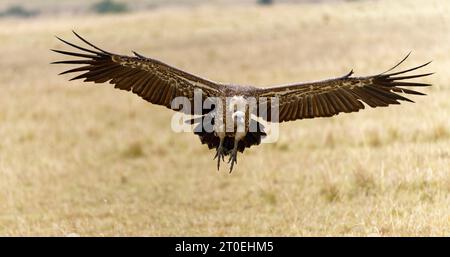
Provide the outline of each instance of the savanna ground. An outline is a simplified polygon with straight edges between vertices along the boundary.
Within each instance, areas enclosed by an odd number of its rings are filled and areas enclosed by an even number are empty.
[[[136,13],[111,16],[51,16],[25,20],[0,19],[0,43],[2,50],[0,71],[0,234],[5,235],[238,235],[306,235],[449,236],[450,230],[450,1],[406,1],[372,1],[324,4],[276,5],[272,7],[242,6],[215,7],[211,5],[192,8],[166,8]],[[265,86],[273,84],[340,76],[354,68],[357,75],[373,74],[389,68],[412,49],[412,55],[406,65],[417,65],[430,60],[435,61],[424,70],[437,73],[421,80],[436,85],[424,90],[428,96],[412,98],[417,103],[367,110],[326,119],[304,120],[282,124],[278,143],[260,145],[240,154],[235,171],[230,175],[225,166],[217,173],[213,154],[191,133],[175,134],[170,128],[171,110],[152,105],[131,94],[105,86],[68,82],[69,76],[57,76],[65,67],[48,65],[62,58],[47,49],[64,47],[52,35],[74,40],[71,29],[75,29],[93,42],[113,52],[128,53],[132,49],[217,81]]]

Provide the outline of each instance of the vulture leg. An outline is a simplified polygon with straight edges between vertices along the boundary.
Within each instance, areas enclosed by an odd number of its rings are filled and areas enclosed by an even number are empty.
[[[223,162],[224,160],[224,156],[225,156],[224,152],[223,145],[224,138],[220,138],[220,142],[218,148],[217,146],[216,153],[214,159],[218,158],[217,159],[217,168],[219,171],[220,165],[221,158]]]
[[[230,156],[230,158],[228,162],[229,163],[231,163],[230,167],[230,171],[229,172],[231,173],[233,169],[234,163],[238,164],[237,163],[237,149],[239,141],[239,139],[235,139],[234,146]]]

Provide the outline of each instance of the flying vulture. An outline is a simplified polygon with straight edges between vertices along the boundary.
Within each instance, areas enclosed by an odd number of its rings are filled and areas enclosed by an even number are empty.
[[[352,77],[353,71],[341,77],[313,82],[295,83],[265,88],[219,83],[197,76],[154,59],[146,57],[135,52],[133,56],[120,55],[108,52],[97,47],[74,32],[72,33],[87,45],[83,47],[58,38],[62,42],[80,51],[79,52],[56,50],[51,50],[61,54],[77,57],[77,59],[52,62],[56,64],[66,64],[77,65],[77,67],[60,73],[64,74],[78,72],[83,72],[70,80],[83,79],[87,82],[102,83],[108,82],[117,88],[133,92],[151,103],[164,106],[187,114],[198,115],[189,121],[195,126],[194,133],[199,136],[202,144],[206,144],[209,149],[216,149],[217,169],[225,156],[229,155],[230,173],[237,162],[237,154],[254,145],[258,145],[266,133],[259,117],[268,122],[282,122],[320,117],[329,117],[342,113],[357,112],[365,107],[364,103],[372,108],[387,106],[405,101],[414,102],[398,93],[418,95],[425,94],[408,88],[431,86],[429,84],[405,81],[411,79],[430,75],[433,73],[410,74],[410,72],[417,70],[429,64],[430,62],[409,69],[393,72],[396,68],[406,60],[409,54],[391,69],[376,75],[360,77]],[[215,100],[211,104],[196,108],[185,109],[173,104],[173,100],[183,96],[189,104],[195,105],[196,93],[204,103],[213,98]],[[210,129],[203,129],[206,124],[210,124]]]

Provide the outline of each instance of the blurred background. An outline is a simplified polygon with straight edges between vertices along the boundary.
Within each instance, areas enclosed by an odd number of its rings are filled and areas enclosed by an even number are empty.
[[[111,235],[281,236],[285,235],[444,236],[450,234],[450,27],[450,2],[443,0],[356,1],[232,0],[106,0],[98,1],[42,0],[38,1],[0,0],[0,89],[0,235],[58,235],[62,236]],[[186,133],[176,134],[170,128],[171,110],[152,105],[129,93],[115,90],[110,86],[67,81],[72,77],[56,75],[68,68],[48,64],[65,58],[48,49],[69,49],[53,37],[57,35],[71,42],[80,43],[71,33],[72,28],[102,49],[126,55],[133,50],[216,81],[263,86],[341,76],[353,68],[356,76],[379,73],[391,67],[412,50],[412,56],[399,68],[406,68],[434,60],[424,71],[437,73],[419,80],[434,86],[422,90],[427,96],[411,97],[415,102],[387,108],[367,109],[358,113],[342,114],[332,118],[295,121],[281,124],[279,142],[252,148],[238,156],[238,165],[231,175],[225,167],[217,173],[213,151],[208,151],[195,135]]]

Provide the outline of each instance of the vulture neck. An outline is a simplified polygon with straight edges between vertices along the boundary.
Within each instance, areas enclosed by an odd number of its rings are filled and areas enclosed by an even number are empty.
[[[217,106],[216,113],[217,113],[216,118],[214,130],[219,137],[222,138],[226,136],[230,136],[234,137],[237,132],[244,135],[248,131],[249,117],[249,108],[247,100],[242,96],[235,96],[228,99],[222,99],[222,103]]]

